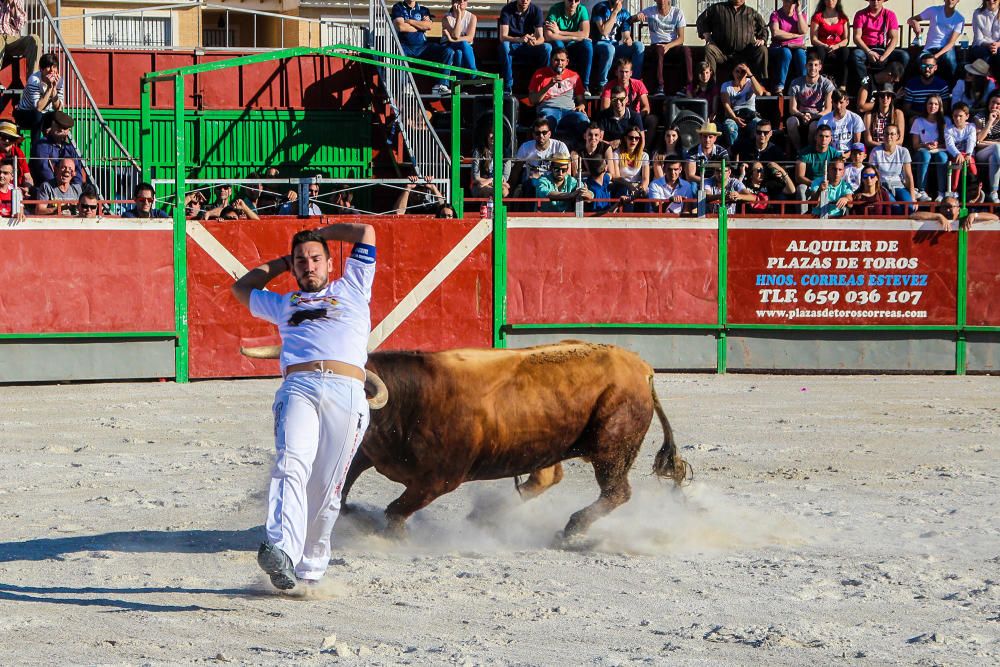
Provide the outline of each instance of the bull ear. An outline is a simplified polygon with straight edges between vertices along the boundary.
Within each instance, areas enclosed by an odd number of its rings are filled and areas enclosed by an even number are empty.
[[[270,345],[272,346],[240,347],[240,353],[249,358],[264,359],[274,359],[279,358],[281,350],[281,345]]]

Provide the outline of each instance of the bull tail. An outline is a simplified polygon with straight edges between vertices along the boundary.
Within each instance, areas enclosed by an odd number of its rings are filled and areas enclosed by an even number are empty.
[[[649,383],[655,412],[659,419],[664,435],[664,442],[654,458],[653,473],[659,477],[673,479],[676,485],[681,485],[693,478],[693,469],[678,453],[669,421],[662,407],[654,385],[654,377],[650,374]]]

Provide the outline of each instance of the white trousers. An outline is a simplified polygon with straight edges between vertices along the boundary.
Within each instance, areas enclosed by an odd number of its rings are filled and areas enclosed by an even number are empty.
[[[323,576],[329,564],[331,533],[340,510],[341,491],[350,465],[369,423],[369,410],[362,381],[330,373],[310,371],[292,373],[285,380],[276,394],[273,406],[276,456],[270,483],[266,529],[267,539],[287,554],[295,566],[295,574],[299,579],[316,580]]]

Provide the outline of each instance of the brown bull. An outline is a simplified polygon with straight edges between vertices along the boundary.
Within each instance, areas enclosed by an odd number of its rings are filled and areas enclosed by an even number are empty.
[[[592,463],[600,490],[598,500],[572,515],[563,533],[568,536],[585,531],[593,522],[630,499],[629,472],[656,411],[663,428],[664,441],[655,458],[653,473],[681,484],[689,468],[676,451],[671,428],[653,388],[653,369],[634,353],[609,345],[567,341],[558,344],[515,350],[455,350],[435,353],[385,352],[370,355],[368,367],[384,379],[389,395],[387,406],[372,413],[371,423],[345,483],[344,500],[357,476],[370,467],[407,488],[386,510],[389,532],[400,532],[409,516],[466,481],[533,475],[519,490],[528,499],[562,479],[561,461],[580,457]]]

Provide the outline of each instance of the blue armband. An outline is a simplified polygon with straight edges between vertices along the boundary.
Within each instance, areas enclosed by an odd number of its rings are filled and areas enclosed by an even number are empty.
[[[376,249],[374,245],[372,245],[361,243],[356,243],[353,247],[350,258],[366,264],[374,264],[376,259]]]

